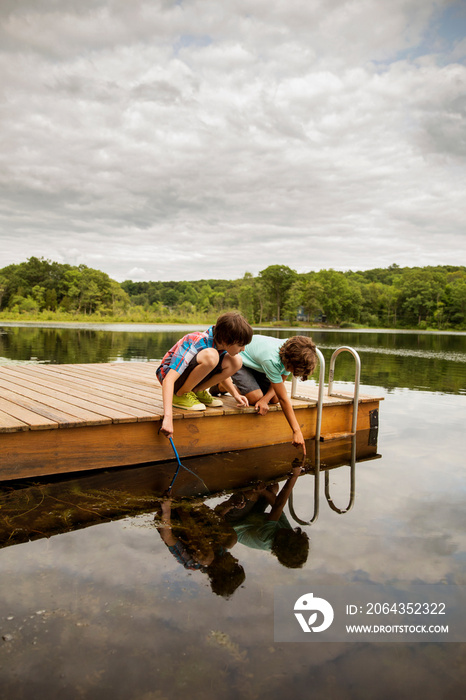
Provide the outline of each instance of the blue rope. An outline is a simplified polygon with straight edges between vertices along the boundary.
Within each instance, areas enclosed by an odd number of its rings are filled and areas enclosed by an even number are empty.
[[[190,473],[198,479],[203,485],[206,490],[210,493],[210,492],[205,483],[199,476],[184,465],[181,462],[177,451],[172,438],[168,437],[170,442],[176,458],[178,465],[177,469],[168,489],[169,493],[170,492],[177,477],[180,467],[181,467]]]

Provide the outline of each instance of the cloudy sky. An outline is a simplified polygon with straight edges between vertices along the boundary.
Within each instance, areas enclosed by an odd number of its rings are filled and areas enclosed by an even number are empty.
[[[466,1],[434,0],[123,0],[2,0],[0,6],[0,179],[0,267],[35,256],[99,268],[118,280],[238,278],[246,271],[256,274],[269,264],[285,264],[301,272],[331,267],[341,270],[404,265],[466,264]]]

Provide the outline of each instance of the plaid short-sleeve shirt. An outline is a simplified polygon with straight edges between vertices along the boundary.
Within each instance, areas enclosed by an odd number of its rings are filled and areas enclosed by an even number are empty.
[[[174,369],[177,373],[181,375],[187,367],[195,355],[205,348],[215,347],[213,333],[214,325],[203,332],[194,332],[187,335],[180,339],[165,355],[162,360],[161,364],[156,371],[157,376],[161,383],[170,369]]]

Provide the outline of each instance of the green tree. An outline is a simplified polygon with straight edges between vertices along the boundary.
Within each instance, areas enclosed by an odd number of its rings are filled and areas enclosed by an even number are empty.
[[[403,275],[400,293],[400,303],[404,321],[409,325],[426,323],[434,319],[434,313],[442,291],[442,286],[439,272],[436,273],[430,269],[413,268]]]
[[[453,327],[458,326],[464,327],[466,323],[466,274],[450,276],[449,280],[444,289],[441,297],[442,311],[442,316],[447,324]]]
[[[321,298],[323,309],[328,321],[332,323],[340,323],[343,321],[358,321],[363,304],[363,299],[360,287],[357,282],[353,282],[342,274],[332,269],[319,271],[316,275],[316,279],[322,288],[322,293]]]
[[[130,304],[129,296],[121,286],[119,283],[112,279],[110,281],[111,305],[113,315],[115,315],[120,311],[125,311],[129,308]]]
[[[45,295],[47,290],[43,287],[37,284],[32,289],[31,294],[32,298],[36,301],[39,309],[41,310],[45,308]]]
[[[306,313],[311,320],[322,313],[324,305],[324,290],[322,285],[316,277],[314,272],[311,277],[308,277],[303,283],[302,304]]]
[[[57,293],[55,288],[50,289],[46,289],[44,299],[45,308],[52,311],[56,311],[57,307]]]
[[[15,294],[10,300],[10,308],[13,312],[18,313],[30,313],[35,314],[39,312],[39,304],[31,295],[23,296],[20,294]]]
[[[247,271],[240,282],[238,290],[238,309],[249,322],[254,322],[254,278],[252,274]]]
[[[0,276],[0,308],[2,308],[3,304],[3,298],[4,298],[8,288],[8,281],[7,277],[3,276]]]
[[[162,300],[165,306],[171,308],[175,308],[180,301],[180,296],[176,289],[171,288],[167,288],[162,294]]]
[[[286,301],[287,294],[294,281],[296,280],[297,274],[295,270],[283,265],[270,265],[259,273],[261,279],[269,296],[270,301],[275,304],[276,312],[276,320],[280,322],[281,309]]]

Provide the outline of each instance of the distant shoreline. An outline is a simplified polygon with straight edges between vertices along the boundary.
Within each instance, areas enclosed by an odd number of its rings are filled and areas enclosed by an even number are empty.
[[[153,332],[185,330],[202,330],[212,322],[201,323],[175,322],[110,321],[38,321],[29,320],[21,321],[0,319],[0,327],[19,327],[69,329],[85,329],[105,331]],[[365,327],[349,328],[313,326],[294,326],[256,325],[251,325],[255,331],[293,331],[296,335],[298,331],[317,332],[360,333],[376,333],[389,334],[393,333],[404,334],[418,334],[457,335],[461,336],[466,335],[466,331],[457,330],[419,329],[409,329]]]

